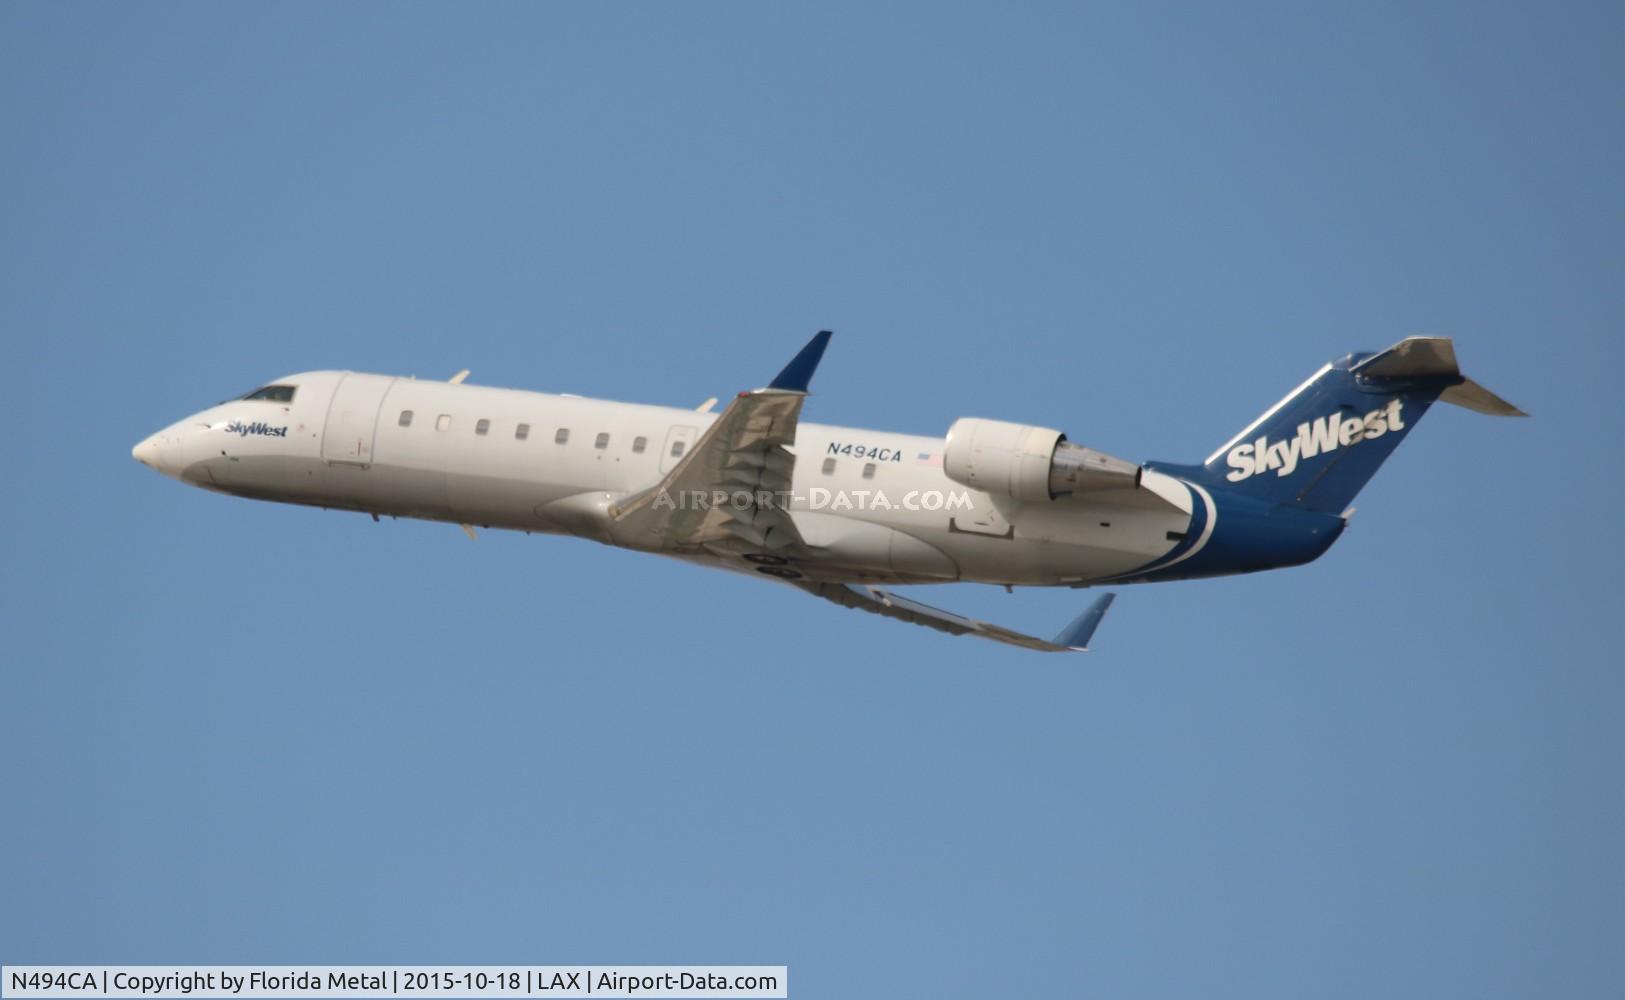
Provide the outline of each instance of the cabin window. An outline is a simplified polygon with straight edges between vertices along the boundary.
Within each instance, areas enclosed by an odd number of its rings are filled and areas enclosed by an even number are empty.
[[[401,427],[410,427],[412,422],[413,414],[413,410],[402,410],[397,424]]]
[[[634,438],[632,446],[632,451],[639,454],[644,453],[647,446],[647,438],[643,436],[639,436]]]
[[[828,457],[824,459],[822,466],[822,473],[827,476],[834,473],[836,466],[836,459],[832,457]]]
[[[876,463],[865,463],[861,476],[865,479],[873,479],[876,472]]]
[[[606,432],[601,432],[596,435],[594,447],[600,450],[607,448],[611,436]]]
[[[515,438],[519,440],[524,440],[528,439],[530,427],[528,423],[521,423],[516,426],[515,433]]]
[[[671,457],[681,457],[686,447],[685,441],[679,440],[673,443],[670,450]]]
[[[568,428],[560,428],[556,431],[555,438],[556,445],[563,445],[567,443],[569,439],[570,432]]]
[[[490,420],[483,418],[477,421],[475,431],[477,435],[487,435],[490,428]]]
[[[244,395],[241,400],[267,401],[281,403],[291,403],[297,387],[289,385],[274,385],[260,388]]]
[[[450,429],[452,422],[452,417],[448,414],[442,414],[437,417],[436,426],[437,431],[443,432]]]

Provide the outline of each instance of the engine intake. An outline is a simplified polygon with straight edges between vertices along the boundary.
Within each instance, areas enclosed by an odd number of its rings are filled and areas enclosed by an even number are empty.
[[[1045,502],[1080,493],[1139,487],[1143,470],[1140,465],[1068,442],[1062,431],[978,418],[960,418],[949,429],[944,460],[944,473],[953,481],[981,491],[1030,502]]]

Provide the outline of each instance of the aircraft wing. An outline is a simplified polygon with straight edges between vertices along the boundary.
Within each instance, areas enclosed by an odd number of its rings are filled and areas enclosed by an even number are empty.
[[[1052,640],[1046,640],[966,617],[914,601],[891,592],[868,586],[805,582],[793,584],[814,595],[844,606],[923,626],[956,635],[970,635],[1028,649],[1049,652],[1086,652],[1088,643],[1115,597],[1114,593],[1105,593],[1087,608]]]
[[[812,375],[832,335],[827,331],[819,332],[766,388],[740,393],[678,464],[658,484],[609,508],[617,533],[640,546],[669,551],[707,551],[727,554],[799,551],[805,547],[786,509],[795,461],[792,450],[799,416]]]

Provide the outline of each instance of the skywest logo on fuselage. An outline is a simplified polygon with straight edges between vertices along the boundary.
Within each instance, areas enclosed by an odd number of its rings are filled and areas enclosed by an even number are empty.
[[[1406,428],[1401,416],[1402,400],[1395,398],[1383,408],[1370,411],[1363,417],[1344,417],[1339,411],[1298,425],[1296,436],[1288,441],[1270,441],[1266,435],[1253,442],[1236,445],[1227,453],[1227,462],[1231,469],[1225,478],[1232,482],[1239,482],[1272,469],[1281,477],[1290,475],[1300,461],[1379,437],[1390,431],[1402,431]]]
[[[286,437],[287,427],[274,427],[262,422],[247,423],[239,421],[232,421],[225,426],[225,431],[245,437],[251,435],[278,437]]]

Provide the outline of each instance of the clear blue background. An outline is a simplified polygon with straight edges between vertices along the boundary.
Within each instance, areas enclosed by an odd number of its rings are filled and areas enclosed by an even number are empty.
[[[794,996],[1615,997],[1625,979],[1625,803],[1618,504],[1625,151],[1625,14],[1617,4],[1398,5],[850,6],[3,5],[0,9],[0,331],[6,368],[0,854],[0,960],[10,963],[788,963]],[[1362,495],[1352,530],[1316,565],[1254,577],[1126,589],[1087,657],[1044,657],[856,615],[781,588],[578,542],[273,506],[183,489],[129,459],[135,441],[185,414],[286,372],[330,366],[380,371],[683,405],[761,384],[820,326],[837,330],[808,418],[934,434],[967,413],[1036,422],[1125,457],[1198,460],[1325,360],[1418,333],[1455,336],[1466,371],[1536,415],[1521,422],[1439,408]],[[1087,594],[950,587],[925,599],[1047,635]]]

